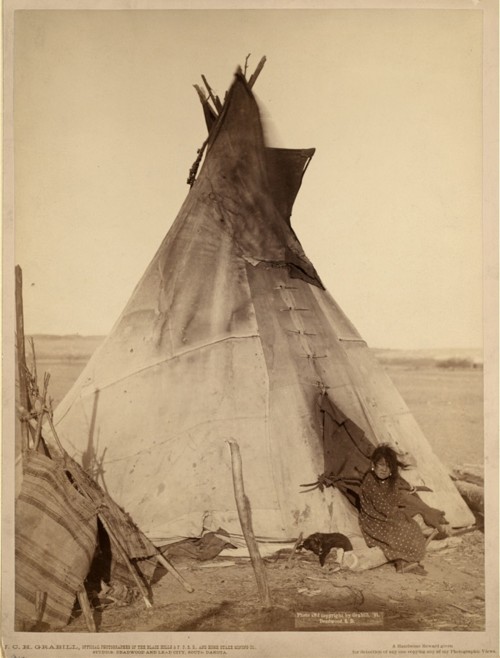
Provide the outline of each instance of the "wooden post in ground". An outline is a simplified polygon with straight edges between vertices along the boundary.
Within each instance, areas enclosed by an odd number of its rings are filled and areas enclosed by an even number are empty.
[[[260,597],[264,607],[271,607],[272,602],[264,564],[260,555],[256,539],[253,531],[250,504],[248,499],[245,494],[244,488],[241,457],[238,444],[233,440],[228,441],[230,447],[232,464],[233,482],[236,504],[240,521],[249,552],[256,579]]]
[[[128,569],[138,588],[141,594],[146,607],[147,608],[151,608],[152,604],[149,598],[147,590],[140,578],[130,559],[125,550],[121,545],[120,540],[110,526],[103,514],[98,512],[98,517],[107,533],[110,539],[111,545],[114,546],[118,554]],[[76,474],[73,470],[72,475]]]
[[[28,394],[28,388],[26,372],[26,358],[25,345],[24,322],[22,286],[22,270],[20,266],[16,265],[15,270],[15,295],[16,317],[16,337],[17,359],[18,370],[20,403],[22,408],[29,412],[30,410],[30,402]],[[25,450],[28,446],[28,432],[27,425],[21,422],[23,447]]]
[[[35,627],[42,622],[43,617],[45,609],[47,597],[47,592],[39,590],[35,590]]]
[[[303,538],[303,534],[301,531],[295,543],[289,556],[286,565],[285,563],[285,568],[289,568],[292,566],[292,562],[295,560],[297,553],[297,548],[301,543]]]
[[[426,538],[425,547],[427,547],[432,540],[439,534],[439,530],[436,528],[434,528],[430,535]]]
[[[40,441],[42,437],[42,427],[44,415],[46,411],[46,407],[48,387],[50,377],[50,373],[45,373],[44,378],[44,384],[43,391],[41,397],[35,400],[35,410],[37,413],[37,426],[34,441],[34,449],[36,452],[39,448]]]
[[[95,633],[97,630],[91,606],[85,589],[83,584],[77,592],[77,597],[89,631]]]
[[[174,567],[169,563],[161,552],[158,552],[156,555],[157,562],[163,566],[169,573],[181,583],[186,590],[191,593],[194,592],[194,588],[188,583]]]

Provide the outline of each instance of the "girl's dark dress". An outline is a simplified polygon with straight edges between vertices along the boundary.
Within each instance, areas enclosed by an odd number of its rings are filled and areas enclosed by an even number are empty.
[[[389,480],[379,480],[372,472],[368,472],[365,476],[360,489],[360,508],[359,519],[362,532],[366,542],[369,547],[379,546],[383,551],[388,561],[400,559],[410,562],[418,562],[424,557],[426,540],[417,523],[412,519],[407,517],[399,507],[400,501],[400,487],[397,481],[392,488]]]

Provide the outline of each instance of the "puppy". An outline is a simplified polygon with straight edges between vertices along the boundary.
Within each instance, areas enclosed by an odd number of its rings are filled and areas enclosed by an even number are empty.
[[[297,549],[304,548],[316,554],[319,558],[320,565],[323,566],[332,548],[341,549],[343,555],[343,551],[352,551],[352,545],[348,537],[340,533],[314,533],[306,538],[302,543],[298,545]]]

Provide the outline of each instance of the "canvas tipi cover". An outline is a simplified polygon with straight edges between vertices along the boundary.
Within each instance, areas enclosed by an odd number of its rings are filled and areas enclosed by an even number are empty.
[[[452,527],[469,525],[475,521],[395,388],[347,317],[324,288],[290,225],[291,209],[313,150],[271,149],[265,144],[258,106],[246,77],[238,70],[218,116],[207,113],[210,129],[204,162],[175,221],[112,330],[56,411],[54,424],[66,450],[90,472],[151,539],[161,542],[223,528],[235,535],[241,534],[234,498],[228,439],[240,445],[246,493],[252,506],[254,532],[260,541],[288,541],[302,533],[341,531],[352,537],[360,534],[355,508],[334,488],[303,493],[300,484],[312,482],[324,471],[324,451],[318,403],[322,392],[375,443],[388,442],[410,455],[416,466],[404,476],[414,484],[424,484],[433,491],[424,495],[426,503],[444,510]]]

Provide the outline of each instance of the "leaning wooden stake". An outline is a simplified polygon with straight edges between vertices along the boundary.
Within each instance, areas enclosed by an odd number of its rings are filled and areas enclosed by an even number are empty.
[[[45,372],[44,378],[44,382],[43,391],[41,395],[41,399],[39,396],[35,401],[35,408],[37,415],[37,425],[34,442],[34,450],[38,451],[40,442],[42,435],[42,428],[43,420],[46,408],[47,400],[48,386],[50,379],[50,374]]]
[[[77,597],[89,631],[95,633],[97,630],[91,606],[85,589],[83,584],[77,592]]]
[[[24,322],[22,286],[22,269],[18,264],[15,268],[15,294],[16,316],[16,337],[17,357],[19,384],[19,397],[22,408],[29,412],[31,410],[28,392],[28,386],[26,373],[27,369],[26,362]],[[22,442],[24,450],[28,447],[29,439],[27,426],[22,424],[23,429],[22,434]]]
[[[35,590],[35,625],[37,625],[42,621],[45,609],[47,598],[47,592],[39,590]]]
[[[116,549],[122,560],[128,569],[138,588],[143,598],[146,608],[151,608],[152,604],[149,598],[147,590],[130,560],[125,550],[122,546],[119,539],[110,526],[107,520],[102,513],[98,513],[98,516],[112,543]]]
[[[160,551],[156,556],[158,563],[162,565],[171,575],[181,583],[186,590],[191,593],[194,592],[194,589],[181,575],[166,559]]]
[[[298,537],[296,541],[288,558],[287,562],[285,566],[286,568],[290,568],[292,566],[292,562],[295,560],[297,553],[297,547],[301,544],[303,537],[303,533],[301,532]]]
[[[238,444],[233,440],[228,441],[230,447],[232,464],[233,482],[236,504],[240,521],[249,552],[256,579],[261,600],[265,607],[270,607],[272,603],[264,564],[260,555],[254,534],[252,525],[251,510],[249,501],[245,494],[243,480],[241,456]]]
[[[439,530],[436,528],[434,528],[430,535],[426,538],[425,545],[426,548],[432,540],[439,534]]]

